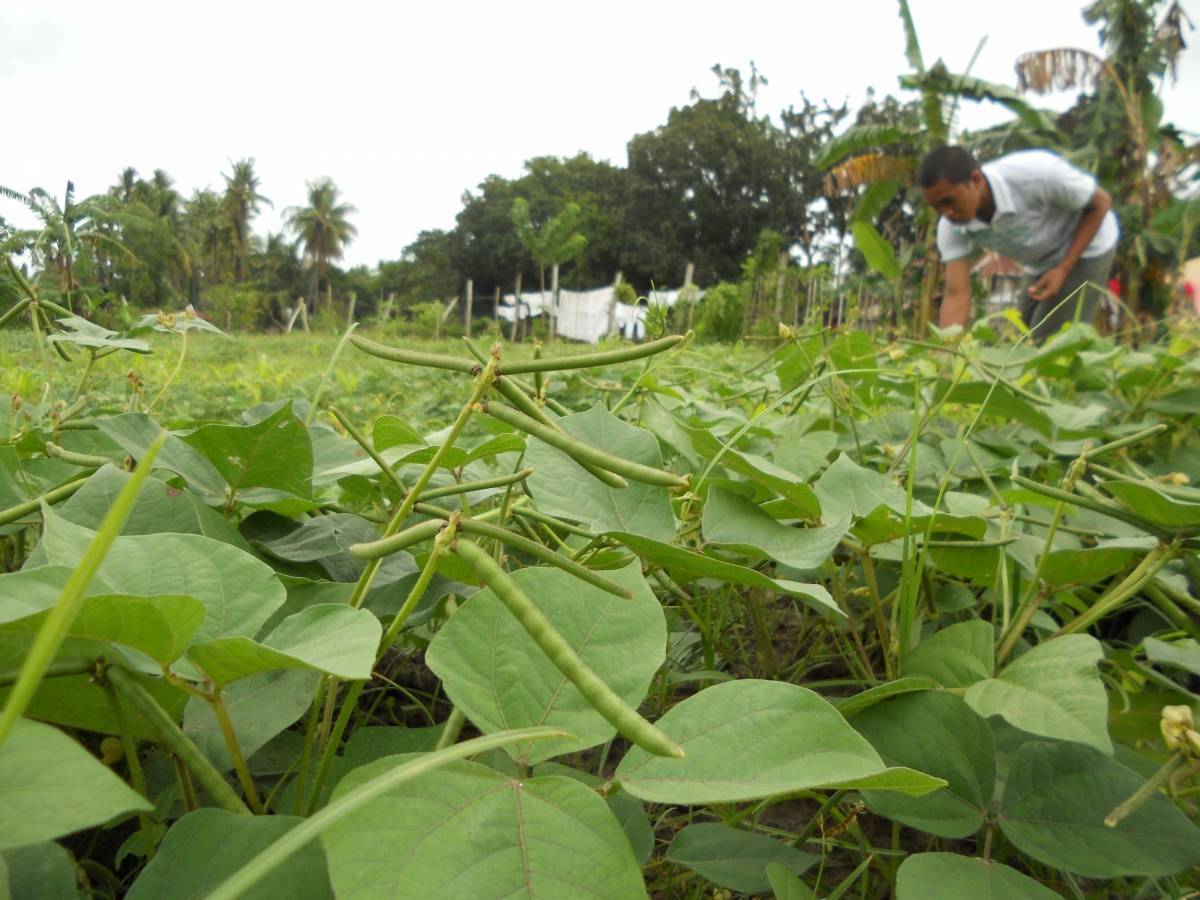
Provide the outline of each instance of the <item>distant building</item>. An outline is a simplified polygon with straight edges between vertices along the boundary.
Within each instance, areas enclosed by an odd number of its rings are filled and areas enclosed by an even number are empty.
[[[1025,275],[1020,264],[993,251],[986,251],[971,269],[972,275],[980,279],[988,290],[987,307],[991,309],[1010,306],[1016,303],[1019,290]]]

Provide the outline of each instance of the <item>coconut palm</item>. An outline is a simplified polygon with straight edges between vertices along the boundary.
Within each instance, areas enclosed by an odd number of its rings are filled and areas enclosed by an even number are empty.
[[[232,164],[231,174],[223,174],[226,184],[226,190],[222,200],[232,228],[234,275],[235,282],[240,283],[248,276],[248,261],[250,246],[250,220],[260,211],[260,204],[272,205],[270,200],[258,192],[259,179],[254,170],[254,158],[247,158]]]
[[[303,207],[291,207],[284,211],[285,224],[296,236],[296,244],[303,247],[305,260],[313,266],[313,279],[311,285],[310,298],[314,311],[322,279],[326,284],[327,305],[331,304],[331,289],[328,277],[329,262],[341,258],[345,248],[357,233],[357,229],[347,220],[357,210],[353,205],[339,202],[339,191],[330,178],[322,178],[308,183],[308,205]]]

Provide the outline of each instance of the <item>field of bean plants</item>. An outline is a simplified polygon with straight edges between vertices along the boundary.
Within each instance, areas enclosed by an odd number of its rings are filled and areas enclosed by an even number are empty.
[[[0,445],[0,865],[0,897],[577,898],[1179,898],[1200,890],[1200,558],[1200,330],[1182,326],[1160,343],[1129,347],[1078,324],[1038,348],[1002,320],[980,321],[970,333],[894,340],[848,328],[781,330],[778,340],[728,348],[677,335],[587,350],[463,342],[424,346],[364,328],[338,336],[228,337],[190,313],[149,316],[122,334],[77,317],[14,317],[0,336],[0,384],[11,398]]]

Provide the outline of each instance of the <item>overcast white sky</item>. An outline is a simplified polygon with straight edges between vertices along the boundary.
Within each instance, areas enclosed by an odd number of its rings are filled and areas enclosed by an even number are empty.
[[[714,62],[748,71],[752,59],[770,81],[759,96],[759,111],[773,114],[807,96],[858,105],[869,88],[899,94],[897,76],[908,68],[895,0],[810,1],[615,0],[594,4],[522,0],[444,3],[301,2],[116,0],[0,0],[0,98],[4,98],[5,124],[0,142],[0,185],[24,191],[38,185],[60,196],[68,178],[81,197],[106,190],[127,165],[148,177],[156,167],[169,171],[184,196],[200,186],[221,189],[232,160],[254,156],[263,193],[275,203],[255,221],[256,231],[278,230],[283,209],[305,202],[305,181],[329,175],[356,209],[357,236],[343,264],[369,264],[396,257],[421,229],[452,228],[464,193],[491,173],[518,178],[526,158],[582,152],[624,166],[626,141],[665,122],[670,107],[687,105],[691,88],[715,95]],[[953,72],[964,69],[981,38],[988,37],[972,74],[1014,86],[1013,61],[1021,52],[1063,45],[1099,50],[1097,31],[1081,21],[1082,0],[910,0],[927,65],[941,56]],[[1200,32],[1191,33],[1176,85],[1165,90],[1166,118],[1184,129],[1200,133]],[[964,109],[963,125],[976,128],[1005,117],[996,107]],[[23,223],[20,207],[0,198],[0,214]],[[1184,0],[1185,11],[1200,25],[1200,0]],[[1071,96],[1042,102],[1063,109]]]

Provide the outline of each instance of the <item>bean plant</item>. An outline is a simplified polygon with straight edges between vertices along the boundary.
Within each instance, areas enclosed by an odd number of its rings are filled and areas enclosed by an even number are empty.
[[[177,363],[146,404],[88,405],[95,353],[78,378],[55,387],[46,359],[20,360],[39,397],[14,396],[10,429],[0,446],[0,880],[12,896],[323,897],[1181,897],[1200,888],[1200,735],[1194,721],[1200,672],[1200,469],[1198,332],[1183,329],[1156,346],[1123,347],[1078,324],[1038,348],[983,323],[969,334],[887,342],[855,330],[791,331],[757,355],[673,336],[584,353],[463,344],[460,353],[396,346],[349,332],[313,394],[258,403],[231,421],[172,417],[170,390],[188,381],[185,327]],[[106,353],[152,349],[43,307],[31,293],[5,321],[28,321],[37,346],[73,343]],[[436,384],[456,405],[430,422],[416,393],[392,386],[391,403],[364,414],[340,391],[369,360],[384,360],[399,384]]]

